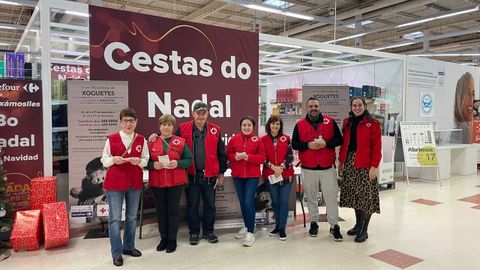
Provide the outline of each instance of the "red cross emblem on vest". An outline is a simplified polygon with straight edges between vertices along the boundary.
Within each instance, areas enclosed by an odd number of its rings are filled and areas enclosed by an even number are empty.
[[[367,123],[366,125],[367,127],[371,127],[371,123]]]
[[[107,211],[106,210],[103,206],[99,211],[103,214]]]
[[[215,133],[216,135],[218,131],[217,130],[215,127],[212,127],[210,130],[211,134],[215,135]]]
[[[324,118],[323,123],[325,124],[329,124],[330,120],[328,118]]]
[[[136,147],[136,151],[139,152],[143,151],[142,150],[142,146],[141,145],[137,145]]]
[[[256,136],[254,136],[250,139],[254,142],[257,142],[258,141],[258,137]]]
[[[280,139],[281,142],[286,142],[287,140],[286,136],[281,136]]]
[[[179,139],[175,139],[171,142],[175,145],[179,145],[180,144],[180,140]]]

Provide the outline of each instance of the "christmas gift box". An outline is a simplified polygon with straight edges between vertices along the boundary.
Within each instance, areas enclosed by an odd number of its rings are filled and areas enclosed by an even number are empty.
[[[12,243],[12,246],[15,252],[24,249],[28,251],[39,250],[40,242],[42,238],[41,221],[41,214],[40,210],[28,210],[26,211],[17,211],[10,239]]]
[[[63,202],[59,202],[43,204],[42,213],[45,245],[45,249],[49,249],[68,245],[69,235],[69,230],[68,215],[66,207],[66,203],[62,201]]]
[[[40,177],[32,179],[30,183],[30,209],[42,209],[42,204],[56,202],[56,177],[54,176],[52,177]]]

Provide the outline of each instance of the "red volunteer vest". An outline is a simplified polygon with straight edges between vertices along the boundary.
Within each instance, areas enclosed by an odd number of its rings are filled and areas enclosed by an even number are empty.
[[[286,135],[278,136],[276,146],[274,144],[270,136],[267,134],[260,139],[264,145],[266,154],[266,160],[274,165],[279,166],[285,161],[288,151],[288,147],[290,143],[290,138]],[[283,170],[282,174],[283,178],[287,178],[294,175],[294,168],[290,165],[288,169]],[[274,174],[273,170],[263,165],[262,176],[266,180],[270,175]]]
[[[217,151],[218,143],[220,139],[220,127],[211,123],[207,122],[206,134],[205,141],[205,149],[206,153],[205,160],[205,168],[204,177],[213,177],[219,175],[219,163],[217,155]],[[186,142],[193,155],[193,130],[194,120],[187,122],[180,125],[180,136],[185,139],[185,143]],[[196,172],[194,163],[192,160],[192,165],[188,169],[188,173],[191,175],[195,175],[195,171]]]
[[[381,149],[382,147],[381,130],[380,123],[373,119],[365,118],[360,121],[357,127],[356,135],[357,143],[356,154],[354,162],[354,166],[357,168],[363,168],[378,167],[381,161],[382,157]],[[350,138],[351,128],[348,123],[349,119],[345,117],[343,127],[343,142],[339,152],[339,160],[342,164],[346,162],[347,155]]]
[[[305,143],[313,141],[321,135],[326,142],[332,139],[334,135],[334,127],[333,125],[334,121],[331,117],[323,115],[323,122],[319,124],[316,130],[314,128],[311,123],[310,123],[304,118],[297,122],[297,126],[300,139],[301,142]],[[335,160],[335,149],[331,149],[326,147],[318,150],[307,149],[306,151],[299,151],[299,158],[301,162],[302,167],[315,168],[318,166],[323,167],[329,167],[333,165]]]
[[[182,185],[186,183],[186,169],[178,167],[174,169],[161,169],[159,170],[153,169],[149,171],[149,185],[155,187],[169,187]],[[167,154],[170,160],[177,160],[177,161],[182,159],[182,154],[185,143],[185,139],[174,135],[171,139],[168,147]],[[149,143],[149,148],[151,160],[158,161],[159,156],[165,155],[164,148],[163,140],[159,138],[153,143]]]
[[[105,190],[118,191],[128,190],[129,186],[135,189],[141,189],[143,185],[143,170],[137,165],[133,165],[128,162],[120,165],[114,164],[108,168],[105,180],[103,186]],[[121,156],[126,150],[126,148],[122,142],[121,137],[119,133],[116,133],[109,136],[110,151],[112,156]],[[134,157],[141,157],[144,143],[144,137],[138,134],[137,135],[129,153],[125,154],[123,158]]]

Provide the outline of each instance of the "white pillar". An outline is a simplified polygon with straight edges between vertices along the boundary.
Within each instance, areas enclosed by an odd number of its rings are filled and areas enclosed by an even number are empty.
[[[50,0],[39,1],[40,13],[40,25],[41,33],[40,37],[41,55],[41,69],[42,91],[43,124],[44,167],[44,176],[51,176],[53,173],[53,163],[52,140],[52,110],[51,91],[50,52],[51,48],[50,39]]]

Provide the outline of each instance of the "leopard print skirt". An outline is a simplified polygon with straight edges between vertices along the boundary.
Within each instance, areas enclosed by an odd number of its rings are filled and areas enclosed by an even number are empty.
[[[347,155],[347,159],[344,165],[343,176],[340,186],[340,207],[344,207],[358,209],[368,214],[376,213],[380,213],[379,193],[376,180],[374,181],[369,180],[369,168],[354,168],[355,153],[350,151]]]

